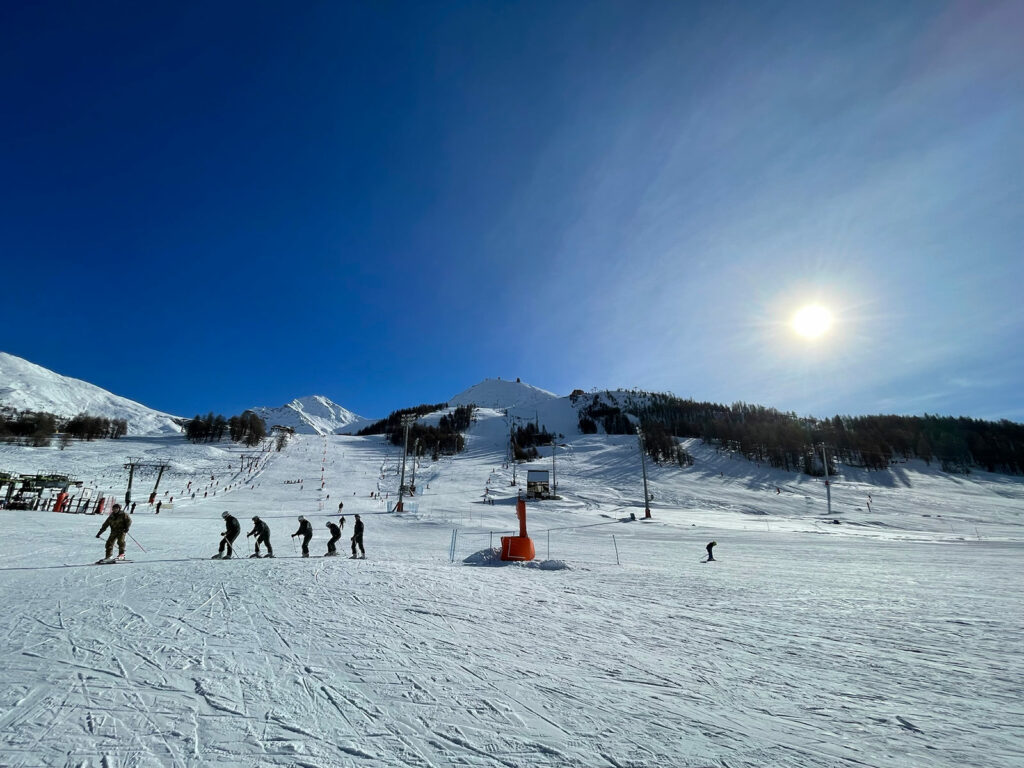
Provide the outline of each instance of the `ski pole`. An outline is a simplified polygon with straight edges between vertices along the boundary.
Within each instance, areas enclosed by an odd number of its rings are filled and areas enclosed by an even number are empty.
[[[142,545],[129,533],[131,532],[126,532],[129,537],[134,542],[138,545],[143,552],[147,552],[146,551]]]

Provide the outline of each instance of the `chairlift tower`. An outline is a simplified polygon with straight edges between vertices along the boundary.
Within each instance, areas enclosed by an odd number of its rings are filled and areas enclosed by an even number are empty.
[[[154,462],[143,462],[139,457],[130,457],[124,467],[129,470],[129,477],[128,484],[125,496],[125,505],[131,505],[131,493],[135,473],[137,469],[144,469],[157,470],[157,478],[152,492],[150,497],[155,497],[164,471],[169,468],[170,464]]]
[[[645,518],[651,518],[651,511],[649,505],[650,496],[648,490],[648,482],[646,470],[645,452],[645,446],[644,435],[641,427],[637,424],[636,429],[638,437],[643,476],[644,496]]]
[[[399,494],[399,499],[393,511],[400,512],[404,512],[403,503],[403,499],[405,488],[404,480],[406,459],[407,455],[409,430],[413,423],[417,420],[417,416],[413,414],[404,414],[401,419],[401,423],[404,430],[404,439],[403,456],[401,470]]]

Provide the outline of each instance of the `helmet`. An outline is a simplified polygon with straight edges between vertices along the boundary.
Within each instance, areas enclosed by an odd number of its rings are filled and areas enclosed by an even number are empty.
[[[226,518],[225,519],[230,516],[229,512],[228,511],[224,511],[222,514],[222,518]]]
[[[259,516],[253,516],[252,519],[254,521],[258,521],[260,520]]]
[[[300,515],[298,518],[298,519],[300,522],[304,522],[305,521],[305,517]]]

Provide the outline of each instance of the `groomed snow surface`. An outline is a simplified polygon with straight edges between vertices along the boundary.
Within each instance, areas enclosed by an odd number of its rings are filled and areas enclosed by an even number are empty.
[[[690,444],[698,463],[691,469],[650,467],[653,520],[642,519],[640,468],[635,438],[578,435],[556,456],[560,501],[529,502],[528,523],[540,560],[532,567],[497,563],[489,550],[515,525],[512,469],[503,466],[504,419],[481,409],[463,455],[418,465],[416,494],[403,514],[388,514],[397,490],[400,454],[381,438],[299,435],[282,453],[264,453],[256,471],[239,470],[240,447],[188,445],[178,435],[70,445],[66,450],[0,446],[0,469],[63,470],[123,496],[127,455],[173,463],[160,485],[161,514],[141,503],[133,517],[128,564],[91,566],[102,554],[98,516],[2,510],[0,553],[0,764],[7,766],[608,766],[976,766],[1016,768],[1024,764],[1024,665],[1021,661],[1024,573],[1021,480],[991,475],[948,476],[914,462],[884,474],[846,470],[833,487],[834,515],[826,516],[823,484]],[[322,556],[337,503],[344,502],[343,557],[301,559],[291,538],[299,513],[314,521],[313,554]],[[225,509],[242,520],[238,559],[213,562]],[[251,515],[262,515],[271,527],[276,559],[249,559]],[[347,559],[353,512],[365,519],[367,560]],[[137,477],[134,497],[145,501],[155,477]],[[710,540],[717,540],[716,563],[701,563]]]

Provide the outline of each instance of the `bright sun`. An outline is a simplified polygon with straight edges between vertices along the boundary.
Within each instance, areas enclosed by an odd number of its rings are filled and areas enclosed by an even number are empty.
[[[822,306],[814,304],[803,307],[795,314],[791,322],[792,326],[797,333],[808,338],[816,338],[827,332],[832,324],[832,314]]]

